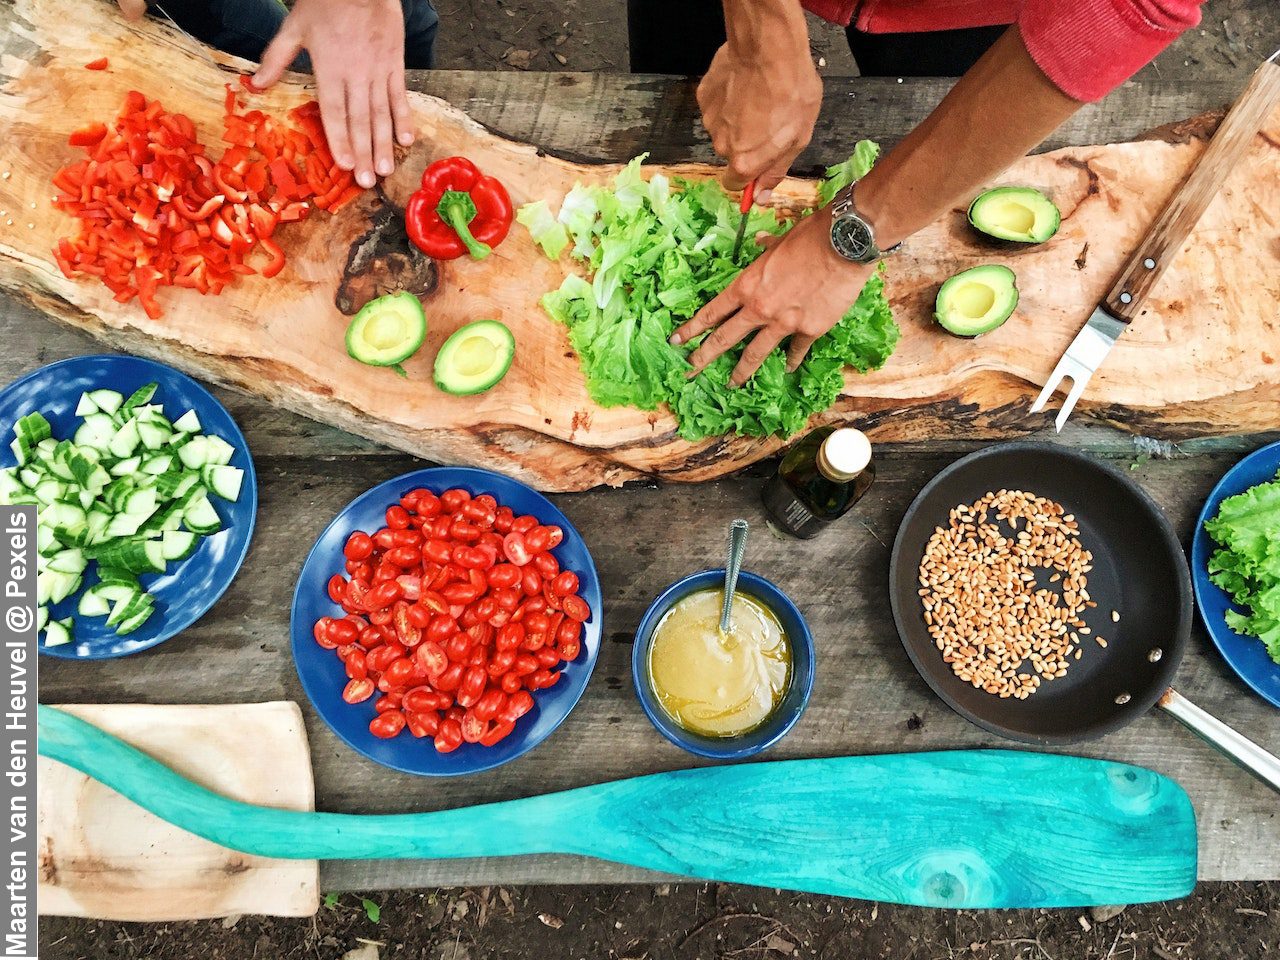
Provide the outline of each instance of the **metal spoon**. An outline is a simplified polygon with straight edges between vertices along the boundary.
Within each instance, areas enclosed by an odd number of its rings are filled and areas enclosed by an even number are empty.
[[[735,519],[731,525],[730,530],[728,554],[726,566],[725,586],[720,628],[721,633],[727,633],[731,625],[731,608],[742,563],[749,523],[743,519]]]

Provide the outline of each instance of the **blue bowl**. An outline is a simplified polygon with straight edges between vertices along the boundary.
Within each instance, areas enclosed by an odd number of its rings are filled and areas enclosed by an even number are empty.
[[[81,590],[51,608],[52,619],[75,616],[74,643],[48,648],[40,644],[39,653],[64,659],[91,660],[119,657],[153,647],[192,625],[212,607],[234,579],[247,553],[254,528],[257,505],[257,486],[254,468],[244,436],[223,406],[196,381],[172,368],[153,361],[124,355],[89,355],[59,361],[36,370],[0,391],[0,429],[6,433],[0,446],[0,468],[17,463],[9,447],[13,422],[23,415],[39,410],[48,418],[56,438],[70,438],[81,419],[73,414],[82,391],[109,388],[127,396],[150,381],[159,385],[153,402],[162,404],[171,421],[189,409],[197,413],[203,432],[221,437],[235,448],[230,464],[245,471],[240,498],[233,504],[216,497],[210,498],[224,525],[218,533],[201,539],[198,548],[188,559],[172,564],[163,575],[143,575],[140,582],[157,600],[154,614],[136,632],[121,637],[105,625],[105,618],[75,617],[80,592],[97,581],[92,565]]]
[[[455,776],[487,770],[516,759],[542,742],[563,722],[584,692],[599,653],[602,636],[602,597],[596,568],[582,537],[565,516],[548,499],[522,483],[490,471],[469,468],[439,467],[412,472],[379,484],[352,501],[323,531],[304,563],[294,595],[291,619],[292,650],[303,689],[323,720],[350,747],[378,763],[403,772],[427,776]],[[529,514],[564,529],[564,540],[552,552],[563,569],[575,571],[580,579],[579,595],[590,604],[592,615],[583,625],[582,648],[576,661],[561,666],[564,677],[553,687],[534,693],[535,707],[518,721],[513,732],[493,747],[465,743],[449,754],[437,753],[430,739],[415,739],[406,730],[393,739],[379,739],[369,732],[369,722],[375,717],[374,698],[355,705],[344,703],[340,695],[347,681],[344,666],[334,652],[320,647],[313,638],[313,625],[321,616],[343,616],[342,609],[327,596],[327,582],[334,573],[344,572],[343,546],[351,533],[357,530],[372,532],[384,526],[385,510],[410,490],[423,487],[438,493],[451,488],[467,489],[472,495],[489,494],[518,514]]]
[[[1212,640],[1226,661],[1245,683],[1271,704],[1280,707],[1280,665],[1271,660],[1260,639],[1235,633],[1224,621],[1227,609],[1235,609],[1230,596],[1210,581],[1207,566],[1217,546],[1205,529],[1205,523],[1216,515],[1223,500],[1243,492],[1252,486],[1275,479],[1280,468],[1280,441],[1263,447],[1243,459],[1227,472],[1211,492],[1198,518],[1192,545],[1192,578],[1199,613]]]
[[[758,599],[779,618],[791,645],[792,663],[788,688],[781,702],[763,725],[746,733],[730,737],[710,737],[688,731],[677,724],[657,701],[651,686],[648,663],[653,634],[660,620],[675,603],[693,592],[722,587],[726,571],[719,569],[695,573],[671,585],[649,606],[636,632],[632,660],[633,683],[642,709],[659,732],[674,744],[696,755],[721,760],[741,759],[760,753],[778,742],[797,722],[809,703],[815,676],[815,653],[812,635],[804,618],[792,601],[772,582],[753,573],[741,571],[737,589]]]

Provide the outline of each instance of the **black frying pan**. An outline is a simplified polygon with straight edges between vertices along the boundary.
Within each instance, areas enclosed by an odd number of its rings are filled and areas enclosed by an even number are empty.
[[[1096,738],[1122,727],[1157,704],[1280,791],[1280,761],[1178,695],[1169,687],[1189,641],[1192,617],[1192,591],[1186,558],[1166,518],[1151,498],[1126,475],[1078,451],[1043,442],[1016,442],[992,446],[957,461],[930,481],[911,504],[898,531],[890,566],[891,606],[900,637],[916,669],[947,704],[977,725],[1006,737],[1036,744],[1061,744]],[[1083,544],[1095,556],[1088,581],[1089,594],[1098,605],[1089,621],[1109,641],[1106,649],[1086,640],[1082,660],[1072,662],[1065,677],[1044,683],[1028,700],[1000,699],[959,680],[943,660],[927,630],[918,590],[919,566],[926,544],[937,526],[946,526],[951,509],[1003,488],[1021,489],[1055,500],[1076,516]],[[1122,614],[1119,623],[1110,622],[1112,609]]]

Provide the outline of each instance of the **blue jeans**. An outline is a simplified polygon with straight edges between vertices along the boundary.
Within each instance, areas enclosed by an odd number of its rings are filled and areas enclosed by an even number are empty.
[[[162,0],[161,4],[180,26],[194,37],[227,53],[260,63],[263,51],[277,32],[288,11],[280,0]],[[409,69],[429,69],[434,65],[433,46],[438,27],[438,16],[431,0],[401,0],[404,12],[406,33],[405,48],[405,66]],[[312,69],[307,54],[303,51],[291,66],[294,70],[308,72]],[[153,9],[152,16],[160,16]]]

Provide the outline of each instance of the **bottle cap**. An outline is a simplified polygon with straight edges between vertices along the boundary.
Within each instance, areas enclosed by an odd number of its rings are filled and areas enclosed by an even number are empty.
[[[854,428],[842,428],[834,431],[823,442],[818,455],[818,464],[820,471],[830,479],[838,482],[852,480],[866,469],[871,460],[872,450],[870,442],[864,433]]]

